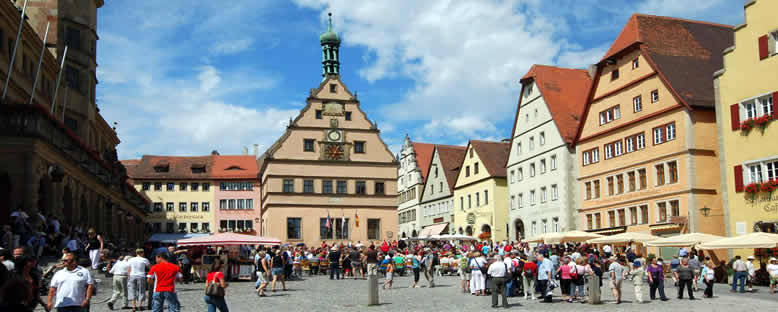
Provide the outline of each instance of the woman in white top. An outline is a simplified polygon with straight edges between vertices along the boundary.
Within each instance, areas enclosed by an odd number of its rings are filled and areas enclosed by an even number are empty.
[[[470,282],[471,294],[475,295],[486,296],[485,290],[486,276],[482,273],[481,268],[487,268],[487,262],[485,258],[480,252],[476,251],[472,255],[471,260],[469,260],[469,266],[471,270],[471,280]]]

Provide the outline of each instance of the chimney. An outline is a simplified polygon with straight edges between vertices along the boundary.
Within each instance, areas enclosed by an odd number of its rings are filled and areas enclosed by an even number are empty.
[[[217,150],[213,150],[211,153],[211,155],[215,156],[220,155],[218,151]]]
[[[248,155],[248,149],[245,145],[243,148],[242,146],[242,155]]]
[[[253,154],[256,158],[258,156],[259,146],[259,144],[253,144]]]
[[[596,72],[596,68],[597,68],[596,64],[591,64],[588,69],[588,73],[591,79],[594,79],[594,76]]]

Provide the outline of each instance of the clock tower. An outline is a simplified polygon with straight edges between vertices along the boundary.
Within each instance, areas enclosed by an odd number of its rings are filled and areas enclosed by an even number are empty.
[[[262,202],[261,235],[276,237],[287,241],[314,244],[338,242],[380,240],[397,237],[398,224],[397,211],[397,174],[398,162],[380,136],[380,131],[360,107],[361,103],[340,78],[339,47],[340,39],[332,29],[331,16],[328,29],[320,38],[323,54],[323,80],[307,96],[305,106],[287,128],[284,134],[258,159],[259,177],[262,182]],[[332,218],[330,227],[325,227],[327,216]],[[359,223],[355,222],[358,215]]]

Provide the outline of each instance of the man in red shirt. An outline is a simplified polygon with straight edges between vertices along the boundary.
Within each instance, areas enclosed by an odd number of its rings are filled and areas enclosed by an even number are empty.
[[[175,291],[175,281],[181,278],[181,270],[179,266],[169,262],[168,254],[162,253],[156,254],[156,265],[152,266],[147,276],[148,284],[154,284],[152,300],[152,312],[162,312],[165,301],[167,301],[169,312],[180,312],[180,304]]]
[[[525,300],[531,295],[532,300],[535,300],[535,279],[537,278],[537,274],[538,266],[532,261],[528,261],[522,256],[523,268],[524,274],[523,274],[524,298]]]

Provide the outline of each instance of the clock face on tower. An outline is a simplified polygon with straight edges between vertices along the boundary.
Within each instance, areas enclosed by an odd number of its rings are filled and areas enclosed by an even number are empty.
[[[339,131],[335,130],[330,130],[327,136],[330,141],[340,141],[341,137],[341,135]]]
[[[333,160],[340,160],[343,156],[343,150],[342,146],[335,144],[331,144],[327,146],[326,151],[328,159]]]

